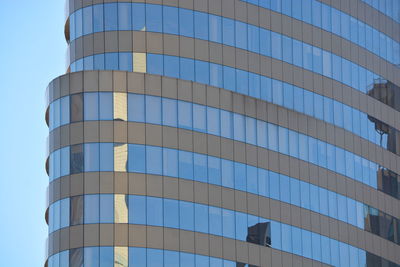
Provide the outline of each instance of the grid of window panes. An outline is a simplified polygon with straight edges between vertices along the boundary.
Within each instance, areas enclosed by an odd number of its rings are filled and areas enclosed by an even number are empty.
[[[395,21],[399,23],[400,23],[400,4],[399,0],[360,0],[366,3],[375,9],[379,10],[381,12]]]
[[[53,255],[49,258],[48,267],[65,267],[80,266],[103,267],[114,267],[114,259],[118,259],[118,263],[123,264],[122,267],[141,267],[145,266],[154,267],[204,267],[208,266],[213,267],[234,267],[241,266],[246,267],[250,265],[243,263],[235,262],[224,259],[189,253],[167,250],[162,250],[149,248],[131,247],[117,247],[117,250],[113,247],[86,247],[63,251]],[[362,267],[379,267],[384,266],[397,267],[398,265],[392,263],[382,258],[367,252],[365,263]],[[121,263],[121,257],[125,261]],[[250,266],[255,267],[254,264]],[[359,261],[359,266],[361,266]]]
[[[375,54],[396,65],[399,64],[399,43],[390,37],[364,22],[329,5],[322,3],[317,0],[240,0],[242,1],[257,5],[274,11],[307,23],[331,33],[335,34],[362,47]],[[399,7],[397,0],[394,5],[398,14]],[[383,2],[383,0],[375,0]]]
[[[400,237],[399,233],[400,227],[399,220],[372,207],[340,194],[309,183],[264,169],[241,163],[195,153],[164,148],[162,152],[163,158],[161,167],[157,165],[153,168],[164,169],[157,175],[162,175],[182,179],[187,179],[221,186],[247,192],[280,201],[322,214],[376,234],[399,244]],[[71,218],[69,222],[70,206],[67,200],[59,200],[51,205],[49,211],[50,224],[48,231],[52,232],[83,221]],[[86,195],[87,203],[103,203],[100,223],[113,223],[113,200],[111,195],[101,195],[101,199]],[[145,166],[151,156],[157,156],[155,152],[146,154],[145,150],[157,149],[161,148],[141,145],[130,145],[129,150],[129,164],[133,165],[141,158],[145,158],[141,164]],[[137,169],[130,168],[130,172],[141,173],[147,173],[145,167],[133,166]],[[83,198],[73,199],[82,206]],[[370,223],[376,219],[379,223]],[[91,223],[89,218],[85,223]]]
[[[399,148],[396,144],[396,139],[399,133],[396,129],[381,121],[361,111],[333,99],[287,83],[254,73],[204,61],[165,55],[147,54],[146,59],[147,73],[194,81],[222,88],[267,101],[307,115],[345,129],[386,149],[396,154],[400,154]],[[132,53],[125,53],[112,53],[100,54],[83,58],[71,64],[73,72],[78,62],[85,63],[85,70],[93,70],[93,61],[99,57],[101,61],[106,60],[105,70],[116,70],[135,71],[132,67]],[[60,119],[55,120],[54,126],[50,122],[50,129],[59,126],[59,123],[69,123]],[[61,108],[62,103],[55,103],[56,112]],[[54,113],[54,117],[59,118],[59,113]],[[122,64],[119,62],[125,62],[130,64]],[[90,63],[85,62],[88,58]],[[64,108],[68,105],[66,101]]]
[[[127,172],[146,173],[202,182],[239,190],[284,202],[328,216],[350,224],[359,228],[367,230],[399,244],[400,225],[397,219],[369,206],[342,195],[288,176],[264,169],[241,163],[202,154],[173,149],[150,146],[130,144],[127,148],[124,165],[127,166]],[[114,171],[113,143],[89,143],[84,145],[82,153],[67,155],[71,162],[66,161],[66,165],[72,165],[71,172],[83,172]],[[68,203],[57,201],[50,209],[50,217],[55,216],[55,224],[49,228],[50,232],[68,226]],[[376,228],[369,223],[373,220],[367,220],[366,216],[369,212],[374,213],[381,222],[373,225],[382,225]],[[77,144],[71,148],[67,147],[60,150],[74,151],[76,147],[83,147]],[[341,210],[337,207],[346,207]],[[112,214],[111,210],[106,214]],[[109,218],[107,222],[113,222]]]
[[[373,84],[374,79],[380,78],[378,75],[363,67],[332,53],[280,34],[241,22],[215,16],[217,22],[212,23],[207,13],[199,13],[203,15],[196,16],[193,20],[198,21],[199,29],[193,26],[189,26],[190,30],[195,38],[208,40],[230,46],[233,46],[266,56],[272,57],[320,74],[343,83],[365,93],[367,92],[369,86]],[[150,17],[151,19],[158,18],[153,21],[148,22],[139,28],[145,27],[146,31],[163,32],[163,23],[160,18],[164,17],[159,13],[159,17],[155,15]],[[94,62],[90,62],[90,58],[87,59],[88,66],[94,64],[94,69],[104,69],[104,59],[99,58]],[[146,12],[148,7],[152,15],[162,11],[162,6],[146,4]],[[110,61],[109,69],[118,69],[115,60],[106,59],[106,63]],[[78,65],[70,68],[76,70],[80,70],[83,62],[78,61]],[[128,70],[124,65],[119,67],[122,70]],[[184,27],[187,23],[179,23],[180,27]],[[163,16],[166,18],[178,18],[173,16]],[[203,25],[215,25],[208,28]],[[393,54],[400,55],[400,51]],[[190,11],[193,15],[197,12]],[[164,33],[170,33],[168,30]],[[128,60],[126,64],[130,64]]]
[[[377,172],[385,170],[374,162],[348,151],[323,141],[280,126],[250,117],[228,111],[184,101],[154,96],[134,94],[128,93],[127,98],[127,121],[138,122],[182,128],[214,135],[243,142],[282,153],[314,164],[349,177],[377,189]],[[71,122],[87,120],[113,119],[112,92],[103,92],[101,93],[88,93],[71,95],[71,100],[66,102],[71,104]],[[68,165],[59,165],[60,159],[67,152],[61,149],[50,155],[50,180],[68,174]],[[390,172],[397,183],[397,174],[390,170]],[[84,99],[88,102],[83,106]],[[99,100],[102,94],[103,102]],[[394,195],[398,197],[396,189]]]
[[[48,267],[74,267],[78,266],[91,267],[113,267],[117,266],[122,267],[142,267],[146,266],[151,267],[205,267],[209,266],[216,267],[235,267],[240,266],[245,267],[249,265],[224,259],[196,254],[167,250],[154,249],[150,248],[130,247],[116,247],[118,248],[102,246],[104,247],[91,247],[79,248],[71,250],[67,250],[53,255],[49,258]]]
[[[270,46],[270,42],[265,43],[263,31],[268,31],[252,25],[202,12],[179,8],[160,5],[136,3],[106,3],[87,7],[75,11],[70,17],[70,38],[73,40],[87,34],[104,31],[143,30],[154,32],[160,32],[198,38],[235,46],[252,51],[261,49],[268,49],[263,44]],[[273,1],[260,1],[260,6],[265,7],[295,18],[340,36],[362,47],[396,65],[399,63],[400,44],[388,36],[367,24],[336,9],[315,0],[284,0],[281,6],[281,0]],[[272,32],[272,39],[280,38],[272,41],[272,45],[281,38],[285,36]],[[248,0],[246,2],[258,3],[254,0]],[[291,44],[292,39],[288,38]],[[263,51],[253,51],[259,53]],[[246,46],[249,41],[249,47]]]
[[[105,207],[102,206],[101,195],[85,195],[72,197],[70,206],[71,224],[92,223],[103,223],[102,213],[104,209],[107,214],[128,214],[123,221],[115,219],[116,223],[124,223],[164,227],[193,231],[208,234],[244,241],[284,251],[336,266],[365,266],[366,258],[366,251],[320,234],[276,221],[245,213],[208,205],[173,199],[136,195],[116,195],[124,200],[114,207],[114,213],[109,202]],[[259,236],[265,236],[265,239],[260,239]],[[82,199],[76,202],[76,198]]]

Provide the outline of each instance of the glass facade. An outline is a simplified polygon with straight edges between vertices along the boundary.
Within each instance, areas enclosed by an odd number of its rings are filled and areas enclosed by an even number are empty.
[[[126,208],[129,215],[128,223],[171,228],[208,234],[244,241],[273,248],[305,257],[336,266],[342,261],[351,266],[366,266],[367,256],[365,251],[320,234],[275,221],[245,213],[208,205],[165,198],[135,195],[122,195],[124,202],[123,206],[115,204],[115,214]],[[95,223],[105,223],[104,218],[100,214],[103,210],[107,212],[112,206],[112,202],[98,200],[104,197],[113,201],[112,195],[87,195],[79,197],[84,198],[84,212],[80,205],[76,206],[71,202],[71,213],[79,214],[80,221],[86,224]],[[89,259],[99,260],[98,251],[90,251]],[[85,247],[84,256],[85,260],[87,252]],[[260,239],[259,236],[265,236],[265,239]],[[67,198],[60,201],[68,201]],[[112,221],[111,215],[108,219]],[[371,218],[373,215],[368,214]]]
[[[126,161],[122,164],[127,167],[123,172],[160,175],[211,184],[242,191],[288,203],[347,223],[359,228],[381,236],[386,239],[400,244],[400,224],[398,219],[360,202],[324,188],[281,174],[261,168],[212,156],[180,150],[135,144],[128,144]],[[87,172],[97,172],[104,171],[103,165],[110,166],[106,171],[114,171],[113,164],[115,156],[112,143],[86,143],[82,162],[74,162]],[[55,216],[54,227],[50,226],[50,232],[68,226],[67,219],[57,219],[60,218],[68,218],[69,205],[59,200],[50,209],[50,217]],[[109,148],[101,151],[102,159],[93,157],[93,148],[105,147]],[[105,200],[113,201],[111,197],[102,200],[97,197],[92,201],[108,203],[110,214],[112,214],[112,203]],[[381,223],[372,223],[372,216],[376,216]],[[121,144],[114,144],[115,148]],[[60,150],[69,150],[67,147]],[[54,157],[57,151],[49,158]],[[113,221],[111,216],[108,221]],[[340,207],[347,207],[341,210]]]
[[[376,163],[351,152],[323,141],[283,127],[236,113],[211,107],[168,98],[128,93],[126,99],[126,110],[122,113],[127,113],[127,121],[153,124],[192,130],[235,140],[275,151],[316,165],[333,171],[380,190],[399,199],[399,179],[396,173],[380,166]],[[65,123],[96,120],[110,120],[114,118],[113,109],[113,93],[109,92],[87,93],[71,96],[71,100],[65,101],[68,96],[53,102],[49,107],[62,108],[62,102],[70,103],[71,119],[67,119]],[[68,167],[76,161],[72,159],[70,164],[67,159],[68,148],[64,148],[54,152],[50,157],[50,167],[49,172],[50,180],[69,174]],[[92,148],[93,154],[107,155],[106,151],[113,151],[112,145],[107,146],[103,144],[99,147]],[[50,116],[50,129],[62,124],[61,119]],[[113,170],[111,163],[100,162],[94,166],[102,166],[102,171]],[[343,112],[340,120],[356,124],[357,120],[350,120],[347,113]],[[83,166],[70,166],[70,173],[76,173],[83,169]],[[335,107],[341,106],[346,110],[351,108],[336,101]],[[369,124],[371,131],[375,130],[374,125]],[[308,102],[302,109],[310,108]],[[85,170],[90,170],[93,166],[85,167]],[[88,110],[92,111],[90,115],[86,115]],[[55,110],[50,114],[59,114]],[[311,101],[316,98],[310,97]],[[335,114],[339,113],[337,108]],[[106,160],[106,155],[102,159]]]
[[[70,39],[74,40],[85,35],[101,31],[144,30],[152,32],[161,32],[169,34],[174,34],[201,39],[233,46],[255,52],[260,52],[272,47],[272,54],[282,60],[282,50],[273,49],[282,38],[289,38],[283,42],[291,43],[293,39],[242,22],[205,13],[186,9],[152,4],[130,3],[107,3],[109,4],[89,6],[74,12],[70,17]],[[385,34],[360,20],[330,6],[315,0],[274,0],[270,1],[242,0],[249,3],[256,4],[260,6],[302,21],[341,37],[371,52],[396,65],[400,63],[399,58],[400,44]],[[312,68],[308,63],[305,57],[304,69]],[[271,39],[262,39],[272,33]],[[88,13],[90,16],[82,16],[82,13]],[[314,54],[319,52],[314,50]],[[290,54],[285,56],[289,58]]]
[[[332,7],[317,0],[273,0],[269,1],[257,0],[241,0],[256,5],[293,18],[309,24],[341,37],[355,44],[360,46],[390,62],[396,65],[398,64],[399,43],[369,24],[362,21],[342,11]],[[374,3],[380,3],[386,7],[386,2],[391,2],[391,0],[375,0]],[[398,9],[398,0],[393,0],[397,4],[388,3],[387,7],[394,5]],[[367,2],[367,0],[361,0]]]
[[[165,267],[202,267],[206,266],[217,267],[238,267],[253,266],[244,263],[213,257],[176,251],[137,247],[129,247],[128,264],[123,265],[119,264],[119,266],[128,267],[140,267],[144,266]],[[86,266],[101,267],[114,267],[117,260],[114,261],[114,252],[112,247],[86,247],[73,250],[68,250],[55,254],[49,258],[48,265],[50,267]],[[370,253],[366,253],[366,260],[362,266],[370,267],[379,266],[396,266],[386,260],[376,256]],[[351,260],[352,265],[355,261],[359,262],[358,257]]]
[[[361,0],[365,3],[377,10],[378,10],[398,23],[400,22],[400,13],[399,9],[400,7],[400,2],[397,0]]]
[[[46,120],[50,130],[48,155],[46,167],[49,177],[48,209],[46,215],[49,231],[46,267],[208,266],[213,267],[314,266],[323,264],[338,267],[399,267],[400,226],[398,208],[400,199],[399,158],[400,154],[398,116],[400,101],[397,66],[400,62],[400,45],[393,33],[398,27],[399,0],[350,2],[352,6],[367,8],[373,19],[346,10],[343,5],[329,5],[316,0],[236,0],[204,3],[196,0],[192,7],[181,1],[174,6],[118,1],[96,4],[68,0],[70,12],[65,31],[71,59],[67,73],[51,82],[47,90]]]
[[[366,113],[328,97],[323,96],[297,86],[254,73],[235,68],[193,59],[170,56],[143,53],[146,57],[147,73],[188,80],[226,89],[279,105],[291,110],[296,111],[345,129],[396,154],[400,155],[400,147],[397,140],[399,135],[398,130]],[[368,94],[388,104],[394,97],[400,88],[388,84],[376,79],[374,87]],[[51,108],[50,116],[54,116],[55,120],[50,120],[50,129],[69,122],[63,122],[59,116],[58,109],[63,108],[62,103],[55,103]],[[119,57],[115,57],[116,63],[110,64],[117,67],[119,58],[127,58],[126,61],[131,63],[128,69],[122,68],[112,69],[110,65],[105,64],[107,70],[119,70],[136,71],[132,68],[132,53],[117,53]],[[71,71],[77,71],[76,67],[80,66],[87,70],[96,69],[91,66],[82,65],[86,57],[71,64]],[[105,58],[103,53],[91,57],[101,57]]]

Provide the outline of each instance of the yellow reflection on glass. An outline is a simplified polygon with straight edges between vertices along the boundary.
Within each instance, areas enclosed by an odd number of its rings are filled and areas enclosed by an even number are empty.
[[[135,72],[139,72],[146,73],[146,65],[147,67],[146,58],[146,53],[133,53],[133,71]]]
[[[125,93],[114,92],[113,97],[114,115],[114,119],[117,120],[127,121],[127,94]]]
[[[128,223],[128,211],[127,200],[127,196],[122,194],[115,194],[114,205],[114,217],[115,223]]]
[[[114,267],[128,267],[128,247],[114,247]]]
[[[128,145],[126,144],[121,144],[117,143],[115,144],[114,145],[114,171],[125,172],[127,171],[128,155]]]

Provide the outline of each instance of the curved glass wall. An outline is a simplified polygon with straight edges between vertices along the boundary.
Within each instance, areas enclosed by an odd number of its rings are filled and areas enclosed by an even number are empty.
[[[308,258],[335,266],[366,266],[366,251],[317,233],[279,222],[245,213],[213,206],[173,199],[136,195],[113,195],[115,203],[112,207],[108,202],[104,207],[100,195],[84,195],[71,198],[71,225],[94,223],[103,223],[101,213],[104,210],[114,215],[114,223],[139,224],[180,229],[230,238],[269,247]]]
[[[242,263],[219,258],[206,256],[198,254],[194,254],[169,250],[163,250],[147,248],[133,247],[104,247],[91,247],[79,248],[71,250],[67,250],[53,255],[48,259],[48,267],[74,267],[78,266],[93,267],[141,267],[145,266],[154,267],[205,267],[209,266],[216,267],[244,267],[249,265]]]
[[[273,0],[269,1],[259,0],[241,0],[288,16],[322,29],[326,31],[337,35],[366,49],[371,52],[395,65],[399,65],[400,44],[385,34],[379,31],[373,27],[329,5],[324,4],[317,0]]]
[[[87,172],[112,171],[116,170],[121,171],[161,175],[207,183],[247,192],[287,203],[328,216],[381,236],[389,240],[400,244],[400,226],[397,219],[369,206],[342,195],[279,173],[241,163],[202,154],[180,150],[151,146],[132,144],[94,143],[87,143],[63,148],[54,152],[50,156],[50,161],[59,160],[60,169],[70,167],[70,173]],[[50,210],[50,217],[63,218],[68,218],[69,205],[58,200]],[[50,226],[50,232],[66,226],[67,220],[57,219],[54,228]],[[51,169],[59,167],[50,163]],[[108,219],[107,223],[112,223],[112,219]],[[58,155],[65,155],[60,160]],[[111,210],[108,214],[112,214]]]
[[[84,70],[102,69],[111,70],[134,71],[138,69],[142,72],[193,81],[226,89],[276,104],[288,108],[345,129],[396,154],[400,155],[400,146],[397,141],[400,132],[387,124],[359,110],[335,100],[278,80],[273,79],[254,73],[204,61],[165,55],[137,53],[106,53],[83,58],[71,64],[71,71],[77,71],[76,66],[80,68],[85,66]],[[381,91],[386,94],[387,90],[375,87],[374,92]],[[99,61],[103,63],[102,67],[95,68]],[[59,126],[57,118],[54,125]],[[58,118],[59,113],[53,115]],[[57,113],[59,107],[55,107]]]
[[[252,51],[256,47],[254,52],[261,53],[257,50],[265,45],[263,40],[260,44],[257,35],[263,36],[259,31],[268,31],[252,25],[202,12],[181,8],[150,4],[134,3],[110,3],[91,6],[75,11],[70,17],[71,40],[96,32],[123,30],[141,30],[181,35],[235,46]],[[366,49],[395,65],[400,64],[400,44],[385,34],[349,15],[316,0],[282,0],[274,0],[272,1],[260,1],[259,5],[310,24],[337,35]],[[258,0],[242,0],[254,4],[258,4]],[[272,32],[281,38],[288,37]],[[236,46],[234,42],[235,30],[236,32]],[[249,36],[249,46],[245,45]]]
[[[373,162],[348,151],[317,139],[292,130],[236,113],[179,100],[152,96],[148,96],[130,93],[120,93],[103,92],[99,93],[72,94],[69,101],[64,100],[67,96],[55,101],[60,103],[70,103],[71,109],[71,118],[70,122],[119,119],[121,114],[113,113],[113,102],[121,98],[127,106],[121,110],[123,114],[123,120],[182,128],[219,136],[255,145],[303,160],[349,177],[398,198],[398,175],[392,171],[386,169]],[[54,172],[53,169],[58,170],[60,168],[52,168],[53,160],[50,160],[50,177],[51,181],[61,175],[68,170]],[[57,158],[61,155],[56,154]]]
[[[115,3],[86,7],[93,10],[93,14],[97,14],[97,9],[101,10],[98,19],[85,16],[84,17],[94,21],[88,22],[89,28],[95,31],[99,26],[102,31],[132,29],[141,31],[160,32],[197,38],[236,47],[287,62],[294,65],[336,80],[365,93],[369,93],[374,88],[374,80],[381,77],[363,67],[332,53],[277,33],[237,21],[200,12],[158,5],[132,3],[134,16],[126,21],[127,25],[118,27],[125,24],[116,20],[117,6],[124,10],[130,10],[129,3]],[[400,55],[399,50],[393,55]],[[145,14],[149,14],[147,18],[145,22]],[[100,65],[97,69],[105,69]],[[130,17],[127,13],[123,18]],[[181,21],[178,25],[178,16]],[[99,22],[98,27],[94,25]],[[80,69],[78,65],[76,69]]]
[[[129,247],[84,247],[60,252],[51,256],[48,262],[48,267],[71,267],[80,266],[103,267],[115,267],[114,261],[117,261],[121,267],[141,267],[145,266],[156,267],[234,267],[256,267],[256,266],[238,262],[233,262],[228,260],[196,254],[167,250],[162,250],[149,248]],[[366,252],[365,259],[358,260],[359,266],[366,267],[381,267],[386,266],[395,267],[399,266],[373,254]],[[365,265],[361,265],[364,261]],[[99,261],[102,264],[99,266]],[[342,266],[349,266],[349,264]]]
[[[391,18],[398,23],[400,23],[400,4],[399,0],[360,0],[365,3],[378,10],[382,13]]]

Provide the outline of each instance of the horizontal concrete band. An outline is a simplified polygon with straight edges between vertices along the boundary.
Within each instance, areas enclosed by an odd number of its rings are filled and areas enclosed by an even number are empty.
[[[370,142],[343,129],[297,112],[260,100],[222,89],[190,82],[153,75],[121,72],[98,72],[82,72],[66,75],[50,84],[49,99],[56,99],[61,96],[80,92],[103,91],[112,91],[113,87],[115,92],[128,92],[167,97],[215,107],[267,121],[316,138],[355,153],[399,173],[400,169],[400,157]],[[62,94],[59,87],[64,87]],[[85,75],[92,78],[84,79]],[[62,86],[62,82],[67,84]]]
[[[259,266],[268,267],[272,264],[279,267],[283,263],[287,266],[330,266],[325,264],[302,257],[270,248],[257,245],[250,243],[212,235],[176,229],[141,225],[111,224],[83,225],[66,228],[56,232],[49,237],[49,256],[68,249],[90,246],[107,246],[140,247],[171,250],[193,253],[247,263]]]
[[[149,175],[133,173],[110,173],[106,174],[102,173],[87,173],[83,175],[76,175],[63,177],[61,181],[51,189],[53,201],[69,197],[86,194],[128,194],[143,195],[175,199],[219,207],[246,213],[278,221],[327,236],[363,249],[368,249],[367,239],[376,242],[373,244],[385,244],[385,247],[399,247],[396,244],[369,232],[363,230],[354,226],[335,219],[294,205],[257,195],[210,184],[193,181],[154,175]]]

